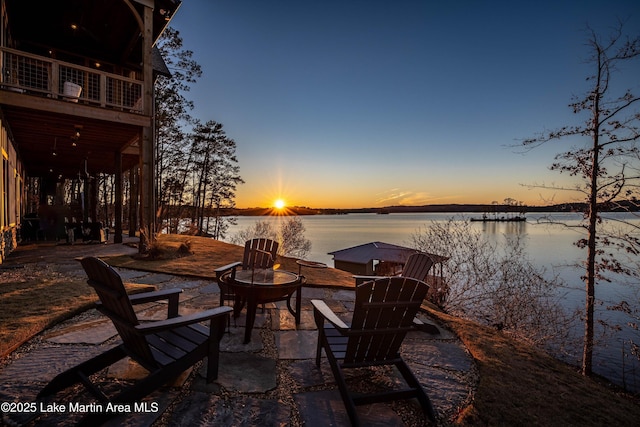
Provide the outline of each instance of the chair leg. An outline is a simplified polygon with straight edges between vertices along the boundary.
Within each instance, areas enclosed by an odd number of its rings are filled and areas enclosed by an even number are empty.
[[[318,336],[316,354],[316,367],[320,367],[322,348],[325,337],[323,328],[321,327],[322,328],[318,328]]]
[[[434,422],[436,421],[436,413],[428,396],[418,380],[405,362],[402,360],[395,364],[408,385],[416,390],[416,397],[418,400],[429,419]]]
[[[218,377],[219,361],[219,353],[220,341],[224,333],[225,325],[230,321],[229,317],[228,315],[221,318],[212,318],[210,324],[209,347],[207,362],[207,372],[206,379],[207,383],[211,383]],[[225,320],[224,317],[227,317],[229,320]]]
[[[211,339],[209,344],[210,350],[207,359],[207,367],[206,382],[211,383],[218,378],[219,356],[219,347],[212,342],[215,341]]]
[[[227,325],[224,332],[226,331],[227,332],[230,334],[231,332],[230,327],[231,329],[231,316],[228,315],[227,318],[226,325]],[[220,306],[222,306],[221,307],[225,305],[222,299],[221,300],[222,302]],[[234,318],[234,326],[238,326],[236,324],[235,317]]]
[[[337,385],[352,426],[357,427],[361,424],[357,414],[356,404],[352,398],[346,384],[346,380],[337,360],[333,356],[330,350],[327,350],[326,353]]]

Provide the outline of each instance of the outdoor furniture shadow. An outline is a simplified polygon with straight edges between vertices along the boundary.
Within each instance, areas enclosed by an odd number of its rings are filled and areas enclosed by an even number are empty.
[[[45,398],[80,382],[102,403],[134,403],[169,381],[175,380],[181,373],[202,359],[208,356],[206,381],[210,383],[218,376],[219,345],[231,307],[222,307],[184,316],[179,316],[178,309],[180,289],[171,289],[128,296],[119,274],[103,261],[92,256],[80,260],[89,279],[87,283],[94,288],[100,299],[96,308],[111,319],[123,343],[58,375],[39,393],[38,398]],[[113,396],[109,397],[92,382],[89,376],[128,356],[150,372],[147,376]],[[133,304],[153,302],[168,299],[168,318],[164,320],[141,323],[133,309]],[[110,415],[95,413],[88,415],[82,420],[82,424],[93,425]],[[205,321],[209,321],[209,328],[198,323]]]
[[[423,410],[431,421],[435,421],[435,413],[430,400],[415,376],[400,354],[400,347],[407,333],[412,330],[412,323],[429,288],[427,284],[416,279],[399,277],[387,277],[364,283],[356,287],[355,305],[350,326],[344,322],[321,300],[312,300],[315,321],[318,329],[318,339],[315,365],[320,366],[322,349],[324,349],[351,422],[355,426],[360,424],[355,406],[395,400],[417,398]],[[406,388],[385,390],[367,394],[355,394],[349,390],[343,370],[351,368],[369,367],[394,364],[406,382]]]

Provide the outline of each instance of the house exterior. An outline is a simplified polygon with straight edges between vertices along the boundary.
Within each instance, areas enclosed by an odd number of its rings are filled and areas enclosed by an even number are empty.
[[[180,5],[179,0],[76,0],[48,1],[0,0],[0,261],[25,238],[59,238],[69,224],[76,223],[84,227],[97,222],[97,176],[112,175],[115,183],[114,220],[114,242],[121,242],[123,206],[129,206],[129,232],[143,230],[142,244],[153,235],[155,214],[154,181],[153,84],[163,64],[154,44]],[[125,173],[135,183],[125,200],[122,189],[122,180]],[[68,188],[76,189],[70,199]]]
[[[356,276],[392,276],[400,274],[409,256],[419,251],[414,249],[382,242],[372,242],[328,253],[334,256],[334,267],[344,271],[350,272]],[[447,283],[443,276],[445,264],[448,258],[438,254],[426,253],[432,260],[434,264],[430,273],[424,280],[430,287],[428,295],[428,299],[432,302],[439,305],[443,302],[449,290]],[[356,285],[364,281],[365,277],[354,277]]]
[[[402,269],[402,267],[410,255],[417,252],[415,249],[405,247],[382,242],[372,242],[332,252],[328,255],[333,255],[335,268],[350,272],[357,275],[391,275],[399,273]]]

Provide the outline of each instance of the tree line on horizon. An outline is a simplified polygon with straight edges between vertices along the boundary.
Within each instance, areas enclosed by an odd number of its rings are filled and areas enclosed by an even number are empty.
[[[433,204],[427,205],[406,206],[402,205],[380,207],[350,208],[316,208],[296,206],[288,207],[284,215],[330,215],[354,213],[379,213],[383,211],[387,213],[477,213],[490,212],[497,209],[502,212],[506,212],[510,210],[510,205],[480,204]],[[580,213],[585,211],[587,204],[583,202],[572,202],[541,206],[518,205],[518,209],[527,212],[573,212]],[[221,214],[228,216],[260,216],[279,215],[283,214],[273,208],[255,207],[249,208],[233,208],[221,209]],[[633,200],[618,201],[614,204],[604,205],[599,208],[603,212],[640,212],[640,204]]]

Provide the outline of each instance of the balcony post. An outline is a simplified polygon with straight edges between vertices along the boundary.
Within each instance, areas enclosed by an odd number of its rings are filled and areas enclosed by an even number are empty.
[[[102,108],[106,107],[107,93],[107,87],[106,80],[107,82],[107,77],[104,73],[100,73],[99,76],[99,101]]]
[[[134,167],[129,172],[130,189],[129,200],[129,237],[135,237],[138,226],[139,197],[138,195],[139,173],[139,167]]]
[[[140,191],[141,211],[140,226],[141,230],[139,252],[146,253],[151,245],[155,240],[155,211],[154,146],[153,119],[152,115],[153,79],[152,58],[151,60],[153,37],[152,33],[153,17],[151,8],[144,6],[143,53],[143,114],[148,117],[152,117],[151,125],[142,128],[142,137],[140,147],[141,170]]]
[[[51,79],[50,83],[51,85],[49,88],[50,92],[55,98],[59,98],[61,94],[60,92],[59,75],[60,63],[54,60],[51,64]]]
[[[122,232],[123,197],[122,173],[123,175],[122,166],[122,154],[119,150],[114,153],[115,169],[116,169],[114,178],[115,192],[115,196],[114,215],[115,219],[114,230],[114,243],[122,243],[123,239]]]

